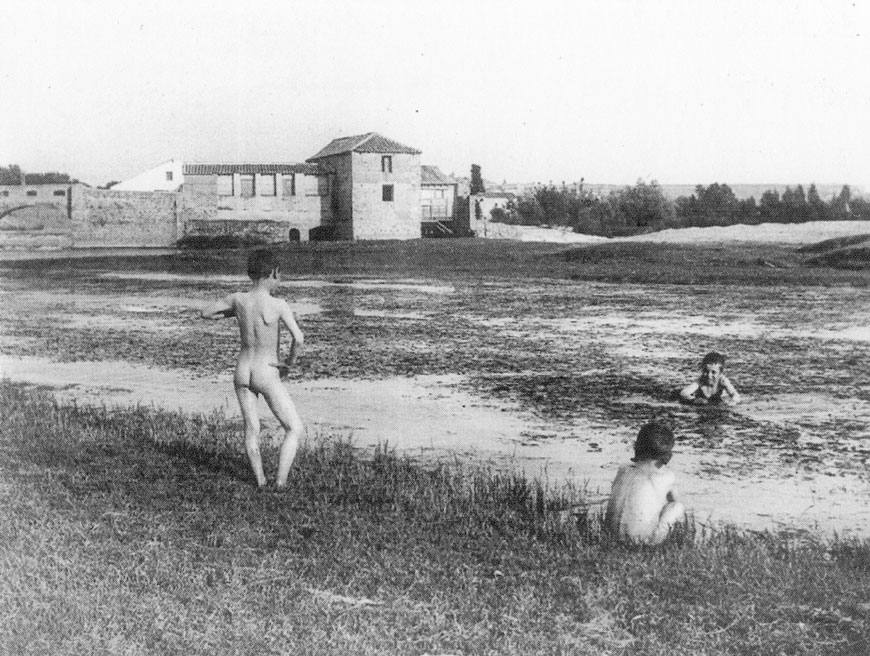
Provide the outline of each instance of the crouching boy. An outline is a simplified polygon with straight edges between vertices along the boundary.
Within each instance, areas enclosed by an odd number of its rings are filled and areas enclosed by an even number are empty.
[[[621,541],[637,544],[658,545],[665,541],[673,527],[685,517],[684,505],[677,500],[674,485],[676,475],[666,466],[672,455],[674,436],[670,428],[661,421],[653,421],[641,427],[635,443],[632,462],[620,467],[613,484],[605,516],[605,524],[608,530]]]

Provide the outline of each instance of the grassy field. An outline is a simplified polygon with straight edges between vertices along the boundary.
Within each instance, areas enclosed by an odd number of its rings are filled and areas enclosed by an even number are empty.
[[[237,445],[237,429],[218,418],[190,417],[142,409],[112,411],[60,406],[42,392],[1,384],[0,415],[3,520],[0,524],[0,652],[12,654],[575,654],[861,654],[870,651],[870,544],[854,542],[797,542],[784,536],[727,532],[702,537],[695,546],[684,539],[659,550],[633,550],[611,544],[590,525],[561,524],[555,511],[577,499],[572,490],[543,490],[533,482],[480,469],[443,466],[427,470],[382,451],[361,457],[345,441],[327,438],[302,446],[288,492],[262,494],[253,489]]]

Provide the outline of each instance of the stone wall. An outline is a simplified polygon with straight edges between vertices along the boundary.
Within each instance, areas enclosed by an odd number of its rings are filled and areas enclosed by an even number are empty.
[[[420,203],[421,171],[420,156],[413,154],[392,154],[392,172],[382,172],[382,155],[377,153],[352,153],[353,193],[353,238],[358,240],[375,239],[412,239],[421,237],[421,207]],[[387,201],[383,199],[383,185],[393,185],[393,201]]]
[[[72,190],[82,185],[62,184],[18,185],[0,185],[0,248],[31,250],[29,249],[59,249],[72,247],[72,224],[70,218],[70,201]]]
[[[171,192],[141,192],[105,190],[76,186],[71,198],[72,247],[174,247],[179,237],[177,206],[180,194]]]

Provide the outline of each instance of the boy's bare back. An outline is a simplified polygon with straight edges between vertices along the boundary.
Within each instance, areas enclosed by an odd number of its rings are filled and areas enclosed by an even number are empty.
[[[266,394],[272,386],[281,384],[279,375],[281,368],[279,349],[280,341],[280,324],[283,323],[290,331],[295,345],[303,339],[287,302],[255,289],[248,292],[242,292],[231,295],[227,300],[239,325],[241,347],[238,357],[234,380],[235,385],[246,387],[259,394]]]

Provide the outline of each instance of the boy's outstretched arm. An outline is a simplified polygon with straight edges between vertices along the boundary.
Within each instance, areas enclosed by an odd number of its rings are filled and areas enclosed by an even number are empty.
[[[221,299],[202,308],[201,313],[201,317],[205,319],[219,319],[233,317],[235,314],[233,302],[233,294]]]

